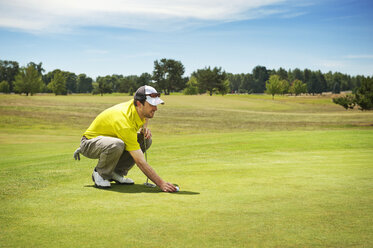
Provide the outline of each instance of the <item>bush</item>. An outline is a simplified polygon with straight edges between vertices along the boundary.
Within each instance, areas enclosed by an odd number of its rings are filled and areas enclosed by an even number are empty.
[[[352,109],[354,108],[356,104],[356,100],[355,96],[350,94],[350,95],[343,96],[341,97],[333,98],[333,102],[342,106],[347,110],[348,109]]]

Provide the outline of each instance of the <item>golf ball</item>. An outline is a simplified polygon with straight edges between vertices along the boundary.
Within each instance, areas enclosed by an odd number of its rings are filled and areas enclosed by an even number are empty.
[[[176,186],[176,192],[179,192],[179,188],[180,187]]]

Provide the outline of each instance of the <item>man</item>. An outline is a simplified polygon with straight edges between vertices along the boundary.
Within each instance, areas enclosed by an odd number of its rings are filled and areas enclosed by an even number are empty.
[[[132,179],[124,177],[135,163],[146,176],[165,192],[174,192],[178,189],[172,184],[161,179],[149,164],[144,157],[145,148],[147,149],[151,144],[152,133],[147,127],[148,119],[153,118],[158,104],[165,104],[160,98],[160,94],[153,87],[145,85],[139,88],[134,95],[134,99],[114,106],[105,110],[98,115],[83,135],[80,146],[74,153],[74,158],[80,160],[79,152],[90,159],[99,159],[97,164],[93,172],[92,177],[96,187],[103,188],[107,188],[111,187],[110,181],[114,181],[120,184],[134,184]]]

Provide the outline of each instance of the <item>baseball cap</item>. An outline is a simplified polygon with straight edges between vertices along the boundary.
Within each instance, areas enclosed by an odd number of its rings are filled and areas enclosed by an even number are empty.
[[[138,88],[134,96],[134,99],[137,100],[142,100],[146,99],[147,102],[152,105],[155,106],[159,104],[164,104],[164,101],[160,99],[160,93],[157,92],[153,87],[146,85],[144,86],[140,86],[142,87]]]

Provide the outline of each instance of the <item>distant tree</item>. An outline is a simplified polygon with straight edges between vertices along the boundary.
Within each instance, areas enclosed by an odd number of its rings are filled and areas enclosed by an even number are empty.
[[[327,88],[327,83],[324,76],[321,72],[320,70],[319,70],[315,72],[315,76],[317,81],[316,89],[316,93],[318,94],[322,94],[322,92],[325,92]]]
[[[295,69],[289,73],[289,74],[288,78],[290,82],[294,82],[292,81],[296,80],[304,81],[303,71],[302,71],[298,68]]]
[[[269,78],[269,74],[265,66],[257,66],[253,69],[252,73],[254,85],[253,86],[253,92],[256,93],[263,93],[266,87],[266,82]]]
[[[317,78],[314,72],[311,71],[309,79],[307,82],[307,89],[308,93],[312,94],[313,95],[318,92],[316,92],[317,82]]]
[[[338,83],[334,82],[333,78],[333,74],[330,70],[329,72],[324,74],[324,76],[326,83],[326,91],[333,91],[333,88],[334,90],[336,84]],[[339,86],[340,89],[340,84],[338,84]]]
[[[65,72],[67,71],[63,72],[64,76],[66,79],[66,87],[67,93],[71,94],[72,93],[76,93],[77,91],[77,78],[78,78],[76,74],[71,72]]]
[[[79,74],[77,77],[77,92],[82,93],[88,93],[92,92],[93,87],[92,84],[93,81],[92,78],[86,76],[86,74]]]
[[[41,76],[35,68],[31,65],[26,68],[21,68],[18,74],[16,75],[14,83],[14,90],[19,93],[25,93],[28,97],[28,93],[32,95],[36,93],[40,92],[43,85],[42,78]]]
[[[294,80],[291,86],[289,91],[291,92],[289,93],[295,94],[296,96],[300,95],[298,94],[307,93],[307,85],[300,80],[296,80],[298,79]]]
[[[36,69],[39,75],[42,76],[43,72],[45,71],[42,67],[42,62],[38,63],[40,64],[33,63],[35,62],[31,62],[27,64],[27,67],[32,66]]]
[[[152,75],[148,73],[142,73],[138,79],[135,87],[134,90],[136,90],[140,87],[146,85],[153,86],[152,83],[153,85],[152,79]]]
[[[282,94],[283,95],[288,93],[290,88],[290,85],[288,81],[283,79],[284,80],[280,80],[280,91],[281,89],[280,94]]]
[[[97,82],[93,82],[92,85],[93,89],[92,90],[92,94],[94,95],[101,94],[99,87],[99,84]]]
[[[183,92],[186,95],[197,95],[199,93],[198,88],[198,82],[196,78],[197,77],[192,76],[191,77],[188,82],[187,81],[186,87]]]
[[[4,80],[4,82],[3,80],[0,84],[0,92],[6,93],[10,93],[10,89],[9,84],[8,82]]]
[[[114,81],[112,77],[110,76],[106,76],[104,77],[98,77],[96,81],[98,84],[98,88],[95,90],[98,90],[99,94],[101,94],[101,96],[105,93],[112,93],[113,91],[113,87]]]
[[[138,86],[137,88],[139,77],[135,75],[130,75],[132,76],[127,76],[120,79],[119,81],[119,85],[118,92],[126,93],[130,93],[130,94],[137,90]]]
[[[12,61],[0,60],[0,82],[5,81],[7,81],[9,85],[9,89],[11,93],[12,92],[14,91],[13,87],[14,89],[13,83],[15,80],[16,75],[19,73],[19,66],[18,62],[14,61]]]
[[[332,92],[334,94],[338,94],[342,91],[340,91],[340,86],[338,82],[336,82],[333,87]]]
[[[200,92],[204,92],[208,91],[210,95],[211,97],[213,93],[213,92],[223,90],[225,86],[224,86],[227,75],[226,77],[226,71],[222,71],[222,68],[213,67],[212,71],[210,67],[204,69],[200,69],[195,72],[193,72],[192,76],[193,76],[197,79],[198,83],[198,87],[200,90]]]
[[[241,82],[241,78],[240,74],[237,74],[227,73],[227,78],[230,82],[230,92],[235,93],[233,92],[238,92]]]
[[[276,72],[275,70],[275,74],[279,76],[280,78],[280,80],[288,80],[288,74],[286,70],[284,68],[280,67]]]
[[[67,94],[66,81],[66,74],[62,71],[56,71],[52,80],[48,85],[48,88],[56,95],[65,95]]]
[[[277,75],[271,75],[269,79],[266,83],[266,93],[272,95],[272,99],[274,99],[274,96],[281,93],[281,84],[280,77]]]
[[[355,96],[357,105],[359,105],[361,110],[372,110],[373,108],[373,78],[366,78],[362,80],[361,85],[357,90]]]
[[[229,93],[230,89],[230,81],[227,79],[225,79],[219,86],[217,89],[219,94],[224,95],[228,93]]]
[[[183,64],[179,61],[175,61],[177,60],[163,58],[159,62],[157,59],[154,63],[153,79],[158,89],[165,92],[166,95],[169,95],[173,91],[177,91],[182,90],[185,86],[186,81],[182,78],[185,71]]]
[[[246,74],[240,74],[241,78],[241,83],[239,87],[239,92],[242,93],[248,93],[250,94],[254,92],[255,84],[254,78],[253,78],[252,74],[248,73]]]

